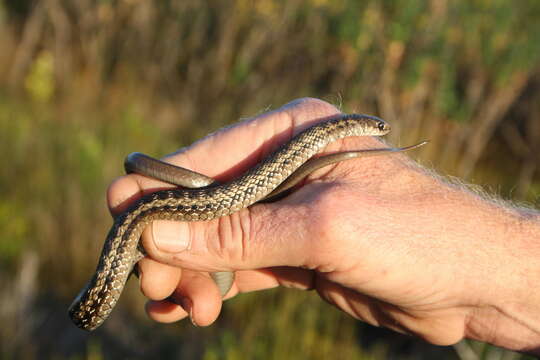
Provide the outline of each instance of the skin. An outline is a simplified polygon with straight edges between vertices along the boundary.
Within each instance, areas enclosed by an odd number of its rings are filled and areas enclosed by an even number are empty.
[[[433,344],[448,345],[467,337],[515,350],[540,354],[540,216],[536,211],[507,206],[471,192],[462,186],[450,184],[424,170],[403,154],[347,161],[321,169],[310,175],[296,191],[279,202],[256,205],[229,216],[211,221],[189,223],[156,221],[144,231],[142,242],[149,256],[139,262],[141,291],[149,298],[146,308],[149,317],[160,322],[173,322],[189,316],[194,324],[205,327],[215,321],[221,309],[222,299],[208,272],[236,270],[236,280],[226,299],[241,293],[283,286],[315,291],[318,295],[341,310],[362,321],[420,337]],[[334,106],[317,99],[299,99],[275,110],[217,132],[165,159],[170,162],[202,173],[224,182],[242,173],[301,130],[339,112]],[[143,194],[171,186],[136,174],[130,174],[115,180],[108,190],[108,200],[114,216]],[[376,138],[356,137],[337,141],[326,148],[328,152],[384,147]]]

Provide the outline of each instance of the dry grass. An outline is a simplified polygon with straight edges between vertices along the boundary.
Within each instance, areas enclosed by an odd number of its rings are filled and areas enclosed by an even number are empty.
[[[42,0],[0,2],[0,149],[5,155],[0,180],[0,358],[157,358],[176,357],[214,359],[271,358],[384,358],[396,353],[402,358],[456,357],[452,349],[442,349],[363,326],[308,295],[285,291],[243,296],[228,303],[219,324],[207,329],[196,329],[187,324],[156,325],[145,319],[141,299],[133,282],[109,322],[91,337],[70,326],[65,312],[70,300],[91,272],[109,223],[104,196],[107,183],[120,174],[123,155],[136,150],[158,155],[172,151],[228,123],[303,96],[320,97],[341,106],[346,111],[378,114],[393,124],[392,142],[404,144],[428,137],[432,143],[419,152],[422,161],[442,171],[496,189],[499,194],[518,200],[534,202],[540,193],[540,42],[540,5],[533,0],[512,3],[500,0],[420,1],[407,2],[342,0],[236,1],[231,3],[170,1],[150,2],[135,0],[101,1]],[[497,349],[474,346],[469,349],[480,358],[500,355]],[[462,346],[460,353],[471,354]]]

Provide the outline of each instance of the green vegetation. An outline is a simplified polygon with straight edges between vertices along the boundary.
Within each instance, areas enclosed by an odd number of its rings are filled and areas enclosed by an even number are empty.
[[[440,348],[364,325],[336,311],[309,294],[283,290],[241,296],[228,302],[218,323],[210,328],[194,328],[189,324],[156,325],[145,318],[142,299],[133,280],[109,322],[98,332],[88,336],[73,327],[67,319],[66,308],[93,269],[110,221],[105,202],[105,189],[113,178],[122,174],[123,156],[135,150],[158,156],[171,152],[220,127],[304,96],[319,97],[341,106],[345,111],[377,114],[393,123],[392,141],[405,145],[426,137],[432,142],[418,153],[421,160],[436,169],[497,190],[503,197],[532,202],[540,195],[540,46],[540,1],[467,0],[441,1],[272,0],[219,2],[170,0],[155,2],[132,0],[98,1],[50,0],[34,2],[5,0],[0,3],[0,150],[4,155],[0,181],[0,359],[115,358],[294,359],[380,359],[392,356],[402,358],[455,358],[471,350],[480,359],[496,356],[516,359],[520,356],[478,343],[463,343],[458,348]]]

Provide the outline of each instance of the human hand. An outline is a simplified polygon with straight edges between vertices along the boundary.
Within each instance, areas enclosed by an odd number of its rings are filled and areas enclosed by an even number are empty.
[[[236,271],[236,280],[227,298],[239,293],[266,289],[281,285],[301,289],[315,289],[321,297],[351,315],[368,323],[419,336],[435,344],[452,344],[467,336],[483,339],[479,329],[484,328],[485,318],[500,305],[493,301],[495,297],[523,291],[517,269],[524,269],[519,259],[507,256],[507,240],[502,229],[515,222],[517,216],[461,188],[449,185],[429,174],[403,155],[393,155],[347,161],[323,168],[310,175],[303,185],[286,198],[275,203],[255,205],[232,215],[205,222],[155,222],[144,231],[142,239],[148,257],[139,262],[141,290],[149,299],[147,310],[150,317],[160,322],[174,322],[189,315],[196,325],[209,325],[219,316],[222,299],[208,272]],[[334,106],[315,99],[301,99],[278,109],[220,131],[167,158],[169,162],[188,168],[224,182],[241,174],[301,130],[340,112]],[[108,195],[113,214],[121,212],[136,195],[168,186],[156,180],[133,174],[120,178],[111,185]],[[366,137],[355,137],[337,141],[326,148],[328,152],[384,147],[377,139]],[[492,317],[490,321],[506,324],[505,319]],[[504,267],[498,266],[500,259],[505,259]]]

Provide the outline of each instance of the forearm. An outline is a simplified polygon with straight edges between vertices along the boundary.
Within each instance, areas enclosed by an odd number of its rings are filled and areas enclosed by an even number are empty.
[[[468,297],[472,306],[466,318],[465,327],[465,337],[486,342],[506,348],[540,354],[540,214],[536,210],[516,207],[511,204],[489,197],[482,193],[460,185],[448,185],[445,196],[436,201],[439,205],[440,216],[434,217],[448,226],[459,227],[448,232],[458,247],[452,252],[457,262],[461,259],[462,272],[466,277],[466,288],[469,292]]]
[[[487,272],[485,282],[491,285],[494,291],[488,292],[486,300],[471,312],[466,325],[466,337],[491,343],[502,347],[536,354],[540,354],[540,217],[538,213],[529,209],[521,209],[509,207],[505,205],[497,205],[499,212],[493,215],[493,220],[500,221],[491,230],[500,233],[500,241],[493,246],[497,248],[488,268],[492,268],[492,275]]]

